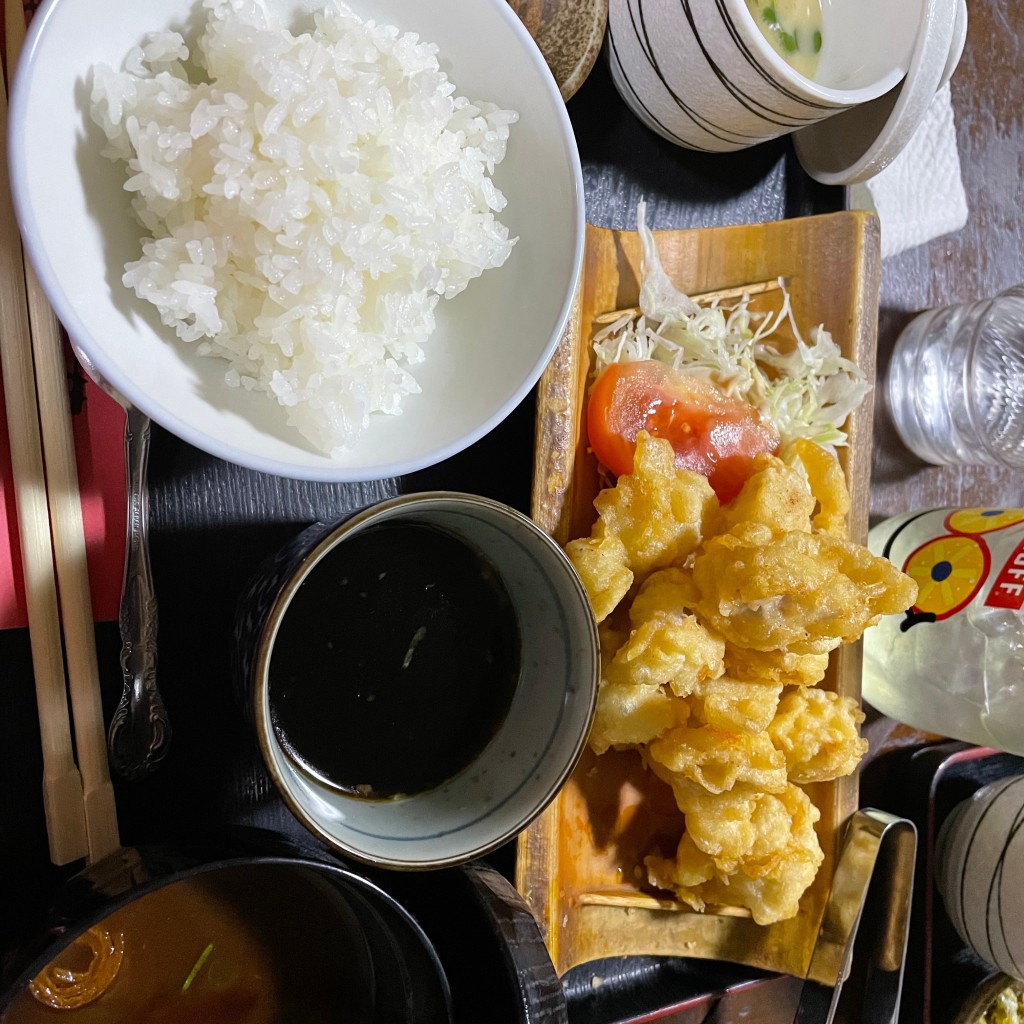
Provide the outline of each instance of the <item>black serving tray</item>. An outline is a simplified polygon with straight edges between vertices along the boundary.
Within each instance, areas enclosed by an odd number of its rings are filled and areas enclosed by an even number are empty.
[[[114,779],[123,844],[170,844],[238,823],[289,832],[297,827],[272,788],[231,687],[231,625],[237,600],[262,560],[313,521],[335,519],[397,493],[445,488],[483,494],[528,513],[533,456],[534,399],[532,394],[499,427],[463,453],[427,470],[400,479],[345,485],[326,485],[271,477],[222,462],[154,427],[150,458],[151,558],[159,611],[159,682],[174,732],[169,756],[151,775],[136,781]],[[845,190],[817,185],[801,170],[788,140],[781,139],[738,154],[706,155],[677,148],[643,127],[617,97],[603,56],[585,84],[568,104],[583,163],[587,219],[598,227],[633,228],[639,199],[648,201],[648,222],[656,229],[751,223],[831,212],[844,208]],[[41,758],[27,630],[0,631],[0,781],[0,970],[11,957],[56,890],[80,865],[57,868],[49,863],[41,797]],[[683,1021],[685,1000],[774,983],[774,979],[717,965],[643,961],[612,964],[600,987],[570,979],[566,987],[570,1019],[585,1024],[610,1024],[632,1020]],[[104,708],[108,722],[120,695],[119,639],[115,623],[100,623],[97,638]],[[488,864],[509,879],[514,871],[514,843],[488,857]],[[460,921],[448,915],[447,925],[458,931]]]

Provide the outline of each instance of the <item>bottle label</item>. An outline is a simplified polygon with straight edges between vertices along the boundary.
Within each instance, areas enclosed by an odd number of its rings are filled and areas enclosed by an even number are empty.
[[[1024,603],[1024,538],[1022,538],[999,572],[985,601],[986,606],[1017,610],[1019,611]]]
[[[950,618],[976,602],[992,607],[1019,611],[1024,603],[1024,509],[969,508],[952,510],[938,509],[893,522],[879,553],[888,558],[918,583],[919,593],[914,606],[906,612],[900,628],[903,633],[923,622],[939,622]]]
[[[878,524],[869,532],[869,548],[915,578],[920,590],[914,605],[901,616],[884,616],[864,637],[863,699],[888,716],[933,733],[1024,755],[1024,548],[1024,509],[984,508],[942,508],[911,513]]]

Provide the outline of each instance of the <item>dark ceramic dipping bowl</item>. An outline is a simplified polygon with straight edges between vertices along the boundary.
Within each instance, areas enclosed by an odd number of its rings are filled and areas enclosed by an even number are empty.
[[[0,1020],[5,1024],[53,1020],[65,1013],[78,1020],[130,1019],[139,1023],[195,1018],[210,1024],[239,1019],[267,1021],[301,1020],[306,1024],[344,1019],[355,1024],[440,1024],[451,1021],[451,999],[447,979],[432,943],[408,911],[375,884],[339,866],[312,858],[252,851],[250,842],[186,852],[153,848],[123,849],[75,876],[59,893],[51,918],[32,948],[23,951],[13,979],[0,998]],[[57,983],[61,999],[74,998],[77,991],[99,987],[103,993],[80,1010],[54,1010],[31,994],[30,985],[55,961],[92,974],[77,986]],[[112,982],[97,986],[92,979],[113,945],[123,948]],[[104,951],[98,960],[84,945],[90,934],[100,936]],[[276,843],[260,842],[255,845],[269,852]]]
[[[314,527],[294,540],[262,574],[242,609],[239,633],[240,673],[265,764],[290,810],[312,833],[345,855],[381,867],[409,869],[437,868],[467,862],[511,839],[543,811],[575,766],[586,741],[595,709],[599,664],[596,624],[583,586],[561,548],[528,518],[504,504],[469,494],[438,492],[409,495],[383,502],[337,525]],[[323,643],[321,626],[310,626],[307,638],[300,632],[311,619],[304,611],[289,621],[293,606],[302,608],[303,590],[319,571],[335,582],[349,577],[348,553],[370,530],[400,524],[424,526],[453,535],[482,556],[504,587],[517,620],[520,658],[507,710],[493,734],[463,768],[424,791],[377,800],[342,790],[311,773],[286,750],[276,729],[271,700],[274,657],[286,629],[299,630],[300,647]],[[407,657],[421,658],[433,633],[418,646],[417,618],[401,635],[398,658],[411,635]],[[332,644],[344,648],[352,639],[347,618],[339,613],[340,631]],[[495,682],[485,670],[472,684],[486,688]],[[349,667],[331,660],[340,685]],[[459,644],[440,649],[456,665]],[[314,665],[306,670],[315,677],[321,668]]]

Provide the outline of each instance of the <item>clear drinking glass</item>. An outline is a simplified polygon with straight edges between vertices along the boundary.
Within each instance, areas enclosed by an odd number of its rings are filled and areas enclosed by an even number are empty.
[[[902,332],[895,347],[886,384],[886,395],[892,418],[904,444],[925,461],[936,464],[994,464],[1024,469],[1024,285],[1019,285],[983,301],[937,309],[920,314]]]

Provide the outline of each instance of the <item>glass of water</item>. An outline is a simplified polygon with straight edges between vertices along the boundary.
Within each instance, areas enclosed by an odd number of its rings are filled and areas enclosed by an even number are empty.
[[[895,347],[886,384],[886,395],[892,418],[904,444],[926,462],[937,464],[994,464],[1024,469],[1024,285],[1018,285],[990,299],[927,311],[910,322],[900,336]]]

